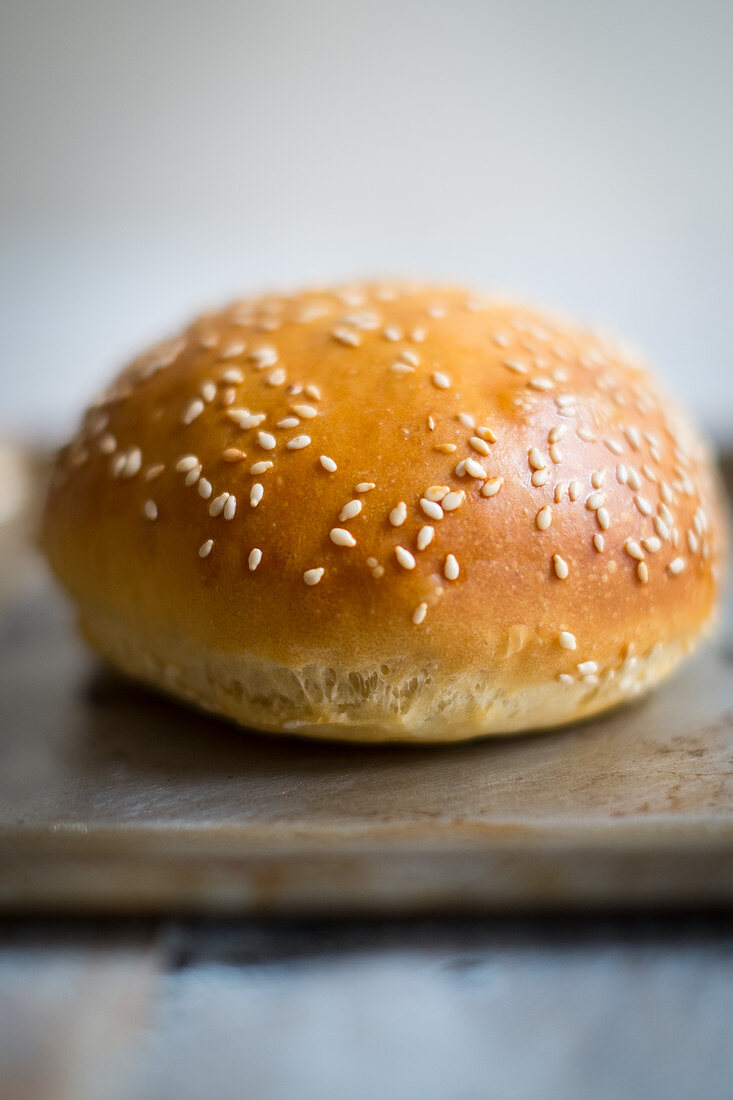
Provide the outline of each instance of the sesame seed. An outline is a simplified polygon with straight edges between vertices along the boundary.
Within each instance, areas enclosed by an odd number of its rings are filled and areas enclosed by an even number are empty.
[[[195,397],[189,401],[181,417],[181,422],[186,425],[190,425],[204,410],[205,406],[203,399],[199,397]]]
[[[528,453],[528,459],[531,467],[536,470],[545,468],[546,464],[543,456],[537,447],[531,447]]]
[[[250,571],[254,572],[257,568],[261,561],[263,556],[262,551],[258,548],[253,548],[250,553],[248,559],[248,566]]]
[[[541,487],[550,479],[550,470],[546,469],[539,469],[534,471],[531,477],[531,482],[534,487]]]
[[[262,345],[251,352],[249,358],[254,362],[256,369],[261,370],[275,365],[278,360],[278,354],[276,349],[270,345]]]
[[[641,432],[635,427],[629,426],[624,429],[624,433],[629,443],[634,450],[639,450],[642,442]]]
[[[180,458],[177,462],[175,468],[179,472],[188,472],[196,468],[200,464],[196,455],[187,455]]]
[[[640,561],[637,565],[636,569],[637,577],[641,583],[647,583],[649,576],[648,566],[645,561]]]
[[[200,558],[204,558],[208,556],[212,550],[213,544],[213,539],[209,539],[204,542],[200,545],[198,552]]]
[[[500,490],[504,482],[504,477],[493,477],[488,479],[481,488],[481,495],[488,498],[496,495]]]
[[[207,380],[202,383],[200,389],[201,395],[206,402],[210,402],[214,400],[217,390],[216,385],[212,380]]]
[[[658,515],[653,521],[657,535],[663,540],[669,538],[670,531],[668,527]]]
[[[627,467],[623,464],[618,464],[616,468],[616,477],[618,482],[623,485],[627,484],[628,480],[628,472]]]
[[[349,531],[342,528],[332,528],[329,533],[332,542],[336,545],[343,547],[354,547],[356,544],[356,540]]]
[[[450,388],[451,384],[450,378],[444,372],[435,371],[432,375],[433,384],[440,389],[446,389]]]
[[[587,427],[582,426],[577,429],[576,434],[583,442],[592,442],[596,441],[596,435]]]
[[[496,443],[496,437],[493,431],[487,425],[480,425],[475,429],[477,437],[486,442],[492,444]]]
[[[488,476],[486,471],[482,465],[476,460],[469,457],[463,461],[463,466],[467,474],[473,478],[484,481]]]
[[[501,332],[493,333],[491,338],[494,343],[499,347],[504,348],[508,346],[509,340],[507,336]]]
[[[262,461],[255,462],[249,469],[250,474],[257,475],[262,474],[274,466],[273,462],[269,460],[260,460]]]
[[[258,506],[262,499],[264,494],[264,489],[261,483],[254,483],[251,488],[250,493],[250,503],[253,508]]]
[[[226,492],[220,494],[212,500],[209,506],[209,515],[213,517],[217,516],[223,512],[229,494]]]
[[[299,416],[304,419],[311,419],[316,417],[318,410],[311,405],[305,404],[293,405],[293,411]]]
[[[298,435],[287,442],[286,448],[292,450],[300,450],[310,445],[311,441],[310,437],[306,435]]]
[[[567,490],[567,483],[563,481],[559,481],[555,486],[553,497],[554,501],[556,504],[561,502]]]
[[[412,366],[402,362],[396,361],[391,365],[390,369],[394,374],[403,375],[409,373],[413,373],[415,368]]]
[[[121,472],[122,477],[127,478],[133,477],[140,471],[142,464],[142,453],[139,447],[130,447],[127,453],[124,466]]]
[[[449,443],[441,443],[434,446],[434,450],[441,453],[447,454],[455,452],[457,448],[455,444]]]
[[[440,503],[445,496],[450,492],[450,487],[442,485],[431,485],[424,491],[423,495],[427,500]]]
[[[610,525],[610,516],[608,510],[604,507],[602,507],[597,510],[596,515],[597,522],[601,530],[607,530]]]
[[[527,369],[526,365],[516,360],[510,359],[506,359],[502,362],[504,367],[515,373],[522,374],[527,374]]]
[[[410,338],[415,342],[419,343],[423,342],[426,338],[427,334],[427,330],[422,327],[414,327],[410,334]]]
[[[164,464],[161,463],[149,466],[145,472],[144,477],[147,482],[155,479],[163,472],[165,468]]]
[[[281,385],[286,381],[286,373],[285,368],[279,367],[268,376],[267,383],[273,387]]]
[[[337,469],[337,465],[335,461],[329,457],[325,455],[321,455],[319,458],[320,463],[323,468],[329,472],[335,472]]]
[[[212,486],[208,479],[202,477],[198,482],[198,491],[203,499],[208,499],[212,493]]]
[[[360,482],[355,486],[354,491],[357,493],[362,494],[370,491],[375,488],[375,483],[369,482]]]
[[[597,511],[605,502],[605,494],[598,492],[596,492],[589,495],[586,500],[585,505],[586,509],[593,511]]]
[[[675,557],[667,566],[668,571],[673,575],[677,575],[685,569],[686,564],[683,558],[679,557]]]
[[[405,522],[407,515],[407,508],[405,502],[401,501],[389,512],[389,521],[392,526],[397,527],[401,526]]]
[[[559,464],[562,460],[562,454],[558,445],[553,443],[549,448],[549,454],[551,459],[554,464]]]
[[[319,401],[321,398],[321,392],[318,386],[313,383],[306,385],[304,391],[307,396],[313,400]]]
[[[230,493],[227,498],[224,508],[223,517],[225,521],[232,520],[236,512],[237,502],[236,497]]]
[[[324,567],[318,567],[306,570],[303,575],[303,579],[306,585],[311,586],[317,585],[324,575],[325,571]]]
[[[186,486],[189,487],[195,484],[201,475],[202,469],[201,465],[197,465],[197,466],[188,471],[184,480]]]
[[[441,504],[444,511],[452,511],[457,509],[463,502],[465,498],[465,494],[462,490],[449,492],[443,499]]]
[[[568,495],[571,502],[575,502],[581,494],[582,490],[582,485],[580,481],[576,480],[572,480],[569,484],[568,489]]]
[[[117,443],[115,437],[109,433],[105,433],[99,440],[98,445],[100,452],[108,455],[113,454],[116,449]]]
[[[686,539],[688,547],[691,553],[697,552],[698,548],[698,540],[696,534],[691,530],[687,531]]]
[[[237,357],[245,352],[246,344],[242,340],[232,340],[219,350],[218,355],[219,359],[224,360]],[[212,342],[204,346],[213,346]],[[212,337],[214,334],[210,334]]]
[[[645,516],[650,516],[653,511],[652,507],[646,498],[638,495],[634,497],[634,503],[641,514]]]
[[[428,416],[427,421],[428,430],[433,431],[435,427],[435,422],[433,416]]]
[[[457,580],[460,572],[460,568],[457,560],[453,554],[449,553],[445,559],[443,573],[447,580],[452,581]]]
[[[425,619],[427,613],[428,607],[427,603],[421,602],[417,607],[413,613],[412,620],[413,624],[420,625]]]
[[[362,501],[354,499],[348,502],[342,509],[339,516],[339,520],[342,522],[348,521],[358,515],[362,510]]]
[[[671,528],[673,525],[674,519],[670,510],[664,503],[660,503],[658,507],[658,512],[660,517],[667,526]]]
[[[227,448],[223,453],[223,457],[226,462],[233,463],[239,462],[246,457],[246,453],[237,448]]]
[[[490,448],[485,440],[477,436],[472,436],[469,441],[470,446],[478,453],[484,456],[488,456],[490,452]]]
[[[475,419],[471,415],[464,412],[457,413],[456,419],[466,427],[471,428],[471,429],[475,428]]]
[[[561,647],[567,650],[576,650],[576,640],[574,635],[567,631],[561,631],[558,636],[558,640]]]
[[[548,443],[553,444],[558,442],[563,438],[567,431],[567,425],[561,424],[553,427],[548,434]]]
[[[563,580],[568,577],[569,569],[567,563],[558,553],[553,555],[553,565],[556,576],[560,579]]]
[[[641,487],[641,480],[634,467],[629,465],[627,468],[627,484],[634,490],[639,490]]]
[[[359,347],[361,339],[358,333],[344,327],[339,326],[333,329],[331,333],[332,337],[342,344],[351,347]]]
[[[418,355],[413,351],[409,349],[403,349],[400,353],[400,358],[406,363],[414,367],[418,366],[420,361]]]
[[[538,376],[528,380],[527,385],[531,389],[539,391],[549,391],[553,389],[554,385],[553,381],[549,378]]]
[[[434,535],[434,528],[430,525],[425,525],[420,528],[417,537],[417,548],[419,551],[423,550],[432,542]]]
[[[594,471],[591,477],[591,484],[596,489],[600,489],[604,482],[606,475],[606,470],[604,469]]]
[[[234,384],[234,385],[242,383],[244,377],[241,371],[238,368],[232,367],[224,371],[221,377],[221,381],[228,384]]]
[[[623,453],[623,449],[622,445],[615,441],[610,439],[603,440],[605,446],[613,453],[617,455],[621,455]]]
[[[644,556],[643,552],[639,544],[634,540],[628,538],[624,544],[624,550],[629,556],[638,561],[643,560]]]
[[[590,660],[579,663],[576,667],[579,673],[583,676],[595,675],[598,671],[597,662]]]
[[[143,508],[143,513],[147,519],[152,521],[158,518],[158,509],[156,504],[153,500],[149,499],[145,501]]]
[[[541,531],[548,529],[552,521],[552,513],[550,507],[547,505],[540,509],[535,518],[536,527]]]
[[[395,547],[395,556],[400,566],[407,570],[415,569],[416,561],[412,553],[402,546],[399,545]]]
[[[565,673],[560,673],[557,677],[558,682],[569,685],[574,683],[574,679],[572,675]]]
[[[593,543],[594,547],[597,552],[603,552],[604,548],[604,536],[599,533],[595,533],[593,537]]]
[[[659,551],[662,544],[660,539],[654,535],[646,538],[642,539],[642,545],[647,552],[651,553],[655,553]]]
[[[423,497],[420,501],[420,506],[425,515],[434,520],[440,520],[443,518],[444,514],[443,510],[439,503],[435,502]]]
[[[386,339],[393,342],[399,341],[402,337],[402,330],[397,326],[392,325],[384,328],[383,334]]]
[[[259,431],[257,435],[258,443],[263,449],[270,450],[274,449],[276,446],[276,439],[271,433],[263,431]]]
[[[266,419],[266,413],[251,414],[248,409],[227,409],[226,416],[244,430],[256,427]]]

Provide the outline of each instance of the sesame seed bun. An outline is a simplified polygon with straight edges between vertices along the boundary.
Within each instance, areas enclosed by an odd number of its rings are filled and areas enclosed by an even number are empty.
[[[718,592],[724,528],[719,492],[706,447],[633,355],[610,340],[517,304],[478,300],[459,288],[369,285],[242,301],[198,319],[180,335],[137,358],[88,409],[77,437],[59,456],[45,514],[43,542],[54,572],[78,604],[81,627],[90,644],[122,670],[179,697],[260,730],[359,740],[446,741],[546,727],[578,720],[625,701],[669,675],[711,624]]]

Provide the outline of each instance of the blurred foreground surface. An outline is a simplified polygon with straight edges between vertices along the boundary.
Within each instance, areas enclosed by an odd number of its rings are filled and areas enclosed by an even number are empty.
[[[326,1100],[623,1100],[730,1100],[733,1063],[730,1024],[733,1013],[733,917],[504,919],[500,920],[388,922],[166,922],[126,924],[0,923],[0,1094],[4,1100]]]

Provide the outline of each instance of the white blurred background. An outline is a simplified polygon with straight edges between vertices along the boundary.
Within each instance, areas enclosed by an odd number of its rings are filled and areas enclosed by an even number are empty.
[[[189,312],[240,291],[379,273],[423,275],[506,289],[618,330],[640,344],[721,441],[733,431],[733,3],[569,0],[304,2],[229,0],[5,0],[0,18],[0,217],[3,341],[0,433],[55,440],[67,430],[92,389],[129,353],[186,318]]]

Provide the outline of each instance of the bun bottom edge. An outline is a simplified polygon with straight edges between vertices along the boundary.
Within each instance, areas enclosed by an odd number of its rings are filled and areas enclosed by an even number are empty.
[[[247,654],[201,652],[177,639],[146,641],[123,624],[93,611],[81,612],[80,627],[90,646],[119,671],[165,694],[259,732],[343,741],[440,744],[486,737],[529,733],[576,723],[640,697],[669,676],[695,647],[700,635],[657,645],[647,654],[619,662],[619,667],[596,677],[584,677],[565,684],[555,679],[525,687],[501,678],[499,669],[469,670],[462,676],[441,676],[439,667],[403,669],[385,674],[385,666],[359,670],[310,665],[300,669],[286,668]]]

